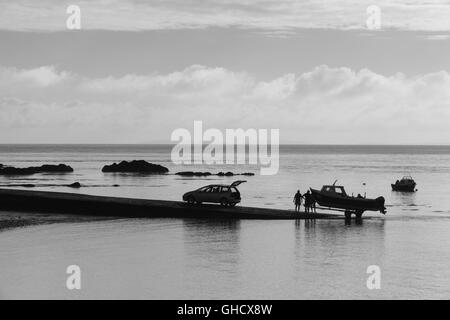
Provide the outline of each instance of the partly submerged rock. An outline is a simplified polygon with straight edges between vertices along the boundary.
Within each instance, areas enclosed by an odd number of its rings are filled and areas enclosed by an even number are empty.
[[[71,172],[75,171],[69,166],[64,164],[61,164],[57,165],[43,165],[40,167],[35,167],[35,169],[39,172]]]
[[[102,172],[106,172],[139,173],[150,173],[161,174],[166,173],[169,171],[166,167],[159,165],[150,163],[144,160],[134,160],[130,162],[126,161],[119,162],[119,164],[115,163],[111,165],[106,165],[102,168]]]
[[[76,183],[69,184],[68,187],[75,188],[81,188],[81,184],[78,182],[74,182]]]
[[[232,176],[239,175],[250,176],[254,176],[254,173],[237,173],[229,172],[223,173],[225,172],[220,172],[216,174],[213,174],[209,172],[198,172],[188,171],[185,171],[181,172],[177,172],[176,175],[192,177],[198,177],[215,175],[220,176]]]
[[[176,175],[185,176],[208,176],[213,175],[209,172],[195,172],[189,171],[185,171],[183,172],[177,172]]]
[[[221,176],[234,176],[234,173],[230,172],[225,172],[227,173],[221,172],[220,172],[216,175]]]
[[[0,167],[0,175],[28,175],[38,173],[66,173],[73,172],[73,169],[69,166],[64,164],[54,165],[46,165],[48,164],[38,167],[34,167],[20,168],[4,166]]]
[[[10,187],[18,187],[29,188],[33,188],[37,186],[34,184],[13,184],[7,183],[9,184],[4,184],[0,185],[1,188],[5,187],[9,188]]]

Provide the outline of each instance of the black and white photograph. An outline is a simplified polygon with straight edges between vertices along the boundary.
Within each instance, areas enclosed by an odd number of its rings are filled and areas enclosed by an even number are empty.
[[[450,1],[437,0],[0,0],[0,300],[113,300],[180,301],[166,313],[172,316],[206,318],[222,315],[270,316],[276,309],[274,300],[446,300],[450,298],[450,43]]]

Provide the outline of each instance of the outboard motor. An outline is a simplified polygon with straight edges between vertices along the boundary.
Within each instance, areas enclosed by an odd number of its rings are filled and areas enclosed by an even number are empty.
[[[386,214],[385,199],[383,196],[381,196],[375,199],[375,200],[379,206],[380,213],[385,214]]]

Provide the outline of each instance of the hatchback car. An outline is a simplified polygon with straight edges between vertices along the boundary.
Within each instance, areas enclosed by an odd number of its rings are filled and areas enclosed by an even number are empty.
[[[242,180],[233,182],[231,185],[211,185],[205,186],[193,191],[188,192],[183,195],[183,201],[187,201],[190,205],[195,203],[200,204],[204,202],[213,203],[219,203],[223,206],[234,206],[241,201],[240,193],[236,187],[242,183],[247,182]]]

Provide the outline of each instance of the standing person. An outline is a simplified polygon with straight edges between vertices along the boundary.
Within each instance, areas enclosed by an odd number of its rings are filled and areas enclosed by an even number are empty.
[[[310,199],[311,197],[311,211],[314,211],[312,212],[317,213],[316,208],[316,201],[314,195],[315,194],[311,194]]]
[[[295,194],[293,202],[294,202],[295,206],[295,211],[298,212],[300,211],[302,195],[301,196],[300,190],[297,190],[296,194]]]
[[[312,205],[311,201],[312,199],[310,191],[308,189],[307,193],[304,194],[305,204],[304,203],[305,207],[305,213],[309,213],[310,211],[310,209]]]

